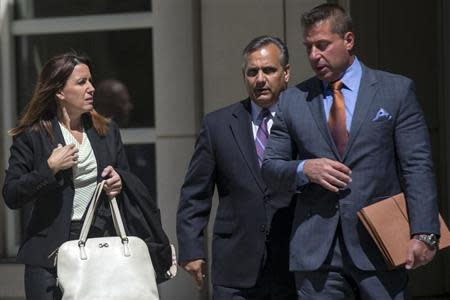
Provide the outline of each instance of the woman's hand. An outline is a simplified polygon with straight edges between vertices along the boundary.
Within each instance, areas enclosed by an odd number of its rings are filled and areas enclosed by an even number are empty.
[[[51,154],[47,161],[49,167],[52,171],[53,175],[57,174],[61,170],[69,169],[75,165],[78,161],[78,150],[73,143],[71,144],[63,146],[60,144],[58,144],[57,148],[53,149]]]
[[[122,183],[121,179],[119,175],[114,169],[112,166],[107,166],[103,171],[101,175],[105,180],[104,190],[110,200],[111,199],[113,198],[121,192],[122,187]]]

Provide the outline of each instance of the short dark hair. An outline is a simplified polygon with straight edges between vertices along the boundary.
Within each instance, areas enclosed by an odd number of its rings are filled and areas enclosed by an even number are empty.
[[[254,38],[244,49],[242,54],[243,60],[243,64],[242,66],[245,70],[248,55],[261,48],[269,44],[273,44],[279,48],[280,52],[280,64],[285,68],[289,63],[289,54],[288,49],[284,42],[280,38],[272,36],[264,35]]]
[[[352,21],[351,17],[346,12],[340,5],[336,4],[327,3],[315,7],[311,10],[303,14],[301,18],[301,22],[302,26],[305,31],[309,29],[316,24],[322,21],[329,20],[331,21],[331,28],[332,32],[337,34],[343,38],[346,33],[353,30]]]

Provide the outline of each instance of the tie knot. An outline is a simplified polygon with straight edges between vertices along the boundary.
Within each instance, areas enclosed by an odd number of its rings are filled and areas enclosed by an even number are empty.
[[[270,116],[270,112],[269,109],[265,108],[263,109],[262,109],[260,113],[258,118],[261,120],[262,120],[267,117]]]
[[[337,80],[337,81],[330,83],[330,87],[332,91],[340,91],[343,86],[343,84],[341,80]]]

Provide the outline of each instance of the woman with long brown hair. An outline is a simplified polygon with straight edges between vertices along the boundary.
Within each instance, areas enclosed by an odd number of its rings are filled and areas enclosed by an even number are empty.
[[[6,204],[13,209],[21,208],[26,204],[31,204],[32,210],[25,231],[25,238],[19,251],[17,261],[25,264],[25,286],[27,299],[57,299],[61,297],[56,284],[56,274],[51,253],[67,240],[78,238],[81,228],[81,223],[88,203],[98,181],[106,179],[105,194],[110,198],[120,194],[122,187],[120,172],[129,170],[118,128],[115,123],[95,112],[93,104],[95,88],[92,83],[90,59],[71,53],[67,53],[50,59],[44,66],[40,74],[31,100],[25,109],[16,127],[8,132],[14,137],[3,189],[3,194]],[[106,196],[103,203],[97,210],[97,217],[92,229],[93,235],[103,235],[113,232],[113,226],[109,219],[109,209]]]

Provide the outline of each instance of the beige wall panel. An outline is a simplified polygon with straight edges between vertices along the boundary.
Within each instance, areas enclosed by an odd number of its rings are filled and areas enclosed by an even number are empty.
[[[156,150],[156,154],[158,158],[157,165],[157,182],[158,204],[161,211],[161,215],[163,226],[171,242],[178,248],[176,237],[176,213],[179,200],[179,193],[193,150],[195,138],[161,138],[157,139]],[[162,300],[172,300],[201,299],[200,294],[192,278],[183,270],[179,268],[177,277],[167,282],[160,285]]]
[[[0,264],[0,274],[2,274],[0,277],[0,299],[25,299],[23,276],[24,269],[23,265],[13,264]]]
[[[240,100],[246,97],[241,70],[241,52],[251,39],[257,36],[265,34],[273,35],[283,38],[283,1],[272,0],[202,0],[202,46],[203,68],[203,88],[204,112],[206,113]]]
[[[195,31],[195,27],[194,10],[194,1],[168,0],[152,0],[155,22],[153,30],[154,54],[155,118],[157,135],[176,135],[195,134],[196,117],[195,111],[198,81],[196,75],[196,67],[198,51],[194,51],[198,36]]]
[[[286,0],[286,42],[288,46],[290,55],[291,74],[290,83],[289,85],[292,86],[314,75],[307,58],[307,54],[303,45],[303,36],[300,24],[301,15],[305,12],[316,6],[327,1],[311,0],[304,0],[300,1],[296,0]]]
[[[179,193],[193,148],[198,120],[197,114],[201,101],[199,97],[200,93],[199,69],[200,63],[198,59],[200,57],[198,28],[196,24],[200,23],[198,2],[194,0],[154,0],[152,2],[155,19],[153,32],[154,48],[155,107],[156,130],[157,184],[157,194],[163,226],[171,241],[177,248],[176,231],[176,214],[179,198]],[[201,299],[200,294],[193,281],[187,273],[180,269],[176,278],[160,285],[161,299],[169,300]]]

